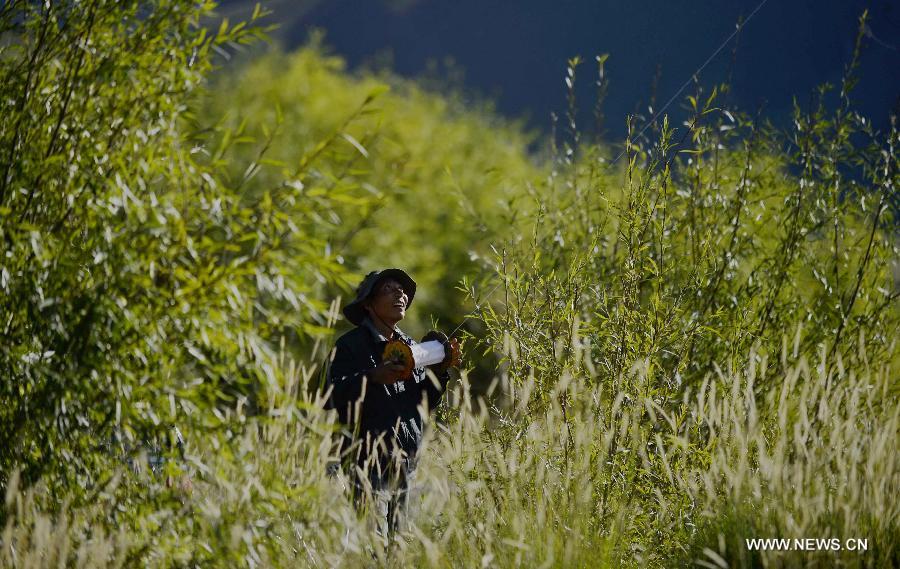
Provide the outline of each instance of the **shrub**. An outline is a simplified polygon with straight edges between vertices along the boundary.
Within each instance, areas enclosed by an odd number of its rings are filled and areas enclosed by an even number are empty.
[[[104,447],[133,448],[161,437],[176,423],[189,432],[218,426],[216,408],[253,395],[253,385],[267,380],[267,363],[274,353],[269,344],[286,326],[305,334],[326,313],[328,302],[314,300],[324,283],[344,282],[346,270],[324,251],[328,225],[320,223],[340,200],[339,190],[311,201],[298,198],[298,184],[317,157],[310,157],[290,175],[275,179],[250,202],[220,167],[230,161],[228,134],[192,121],[191,105],[213,65],[213,53],[253,40],[262,30],[223,22],[215,34],[202,27],[214,4],[167,0],[153,3],[93,1],[57,3],[5,2],[0,17],[3,40],[0,73],[4,122],[0,128],[0,290],[0,316],[3,340],[0,351],[0,483],[5,484],[16,467],[26,487],[41,479],[67,493],[79,488],[94,492],[104,481]],[[331,146],[326,140],[318,154],[327,157]]]

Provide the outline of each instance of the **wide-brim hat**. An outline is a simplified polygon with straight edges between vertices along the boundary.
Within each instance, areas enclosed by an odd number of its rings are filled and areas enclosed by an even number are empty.
[[[372,271],[366,275],[356,290],[356,298],[343,308],[343,314],[351,323],[358,325],[363,321],[366,315],[364,304],[374,290],[376,285],[385,278],[393,278],[401,284],[408,298],[407,308],[412,304],[416,289],[416,282],[402,269],[391,268],[378,271]]]

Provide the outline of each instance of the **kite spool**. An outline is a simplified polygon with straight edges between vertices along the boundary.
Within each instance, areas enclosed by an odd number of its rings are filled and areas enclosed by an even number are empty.
[[[460,351],[458,342],[455,338],[448,341],[447,346],[438,341],[429,341],[410,346],[400,340],[391,340],[385,347],[383,355],[383,361],[393,361],[404,366],[404,370],[401,377],[405,378],[410,376],[414,368],[429,366],[446,362],[441,367],[441,371],[451,366],[455,367],[459,365],[460,357]]]

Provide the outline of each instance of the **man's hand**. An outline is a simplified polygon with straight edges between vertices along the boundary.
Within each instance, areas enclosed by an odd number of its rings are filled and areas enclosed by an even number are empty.
[[[370,374],[372,380],[376,383],[389,385],[393,384],[402,379],[403,373],[406,369],[404,365],[391,361],[387,361],[374,368]]]
[[[430,341],[437,341],[445,345],[448,340],[447,335],[442,332],[435,330],[430,330],[422,339],[422,343]]]
[[[458,338],[449,338],[443,332],[432,330],[423,337],[422,342],[437,341],[444,345],[445,351],[445,359],[441,362],[429,367],[436,372],[443,372],[449,367],[454,366],[458,366],[461,354]]]

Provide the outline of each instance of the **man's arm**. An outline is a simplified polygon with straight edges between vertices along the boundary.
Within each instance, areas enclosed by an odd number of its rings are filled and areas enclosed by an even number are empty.
[[[449,368],[440,364],[429,366],[429,368],[433,373],[437,382],[428,374],[423,384],[423,390],[427,396],[428,410],[434,410],[440,402],[450,377]],[[438,341],[445,345],[449,340],[447,336],[441,332],[437,331],[431,331],[423,337],[422,342],[434,341]]]
[[[348,403],[357,401],[362,393],[363,378],[366,374],[371,372],[374,366],[367,367],[364,362],[359,360],[351,348],[343,342],[338,341],[335,348],[329,370],[329,384],[332,390],[329,400],[328,408],[340,410],[345,409]]]

